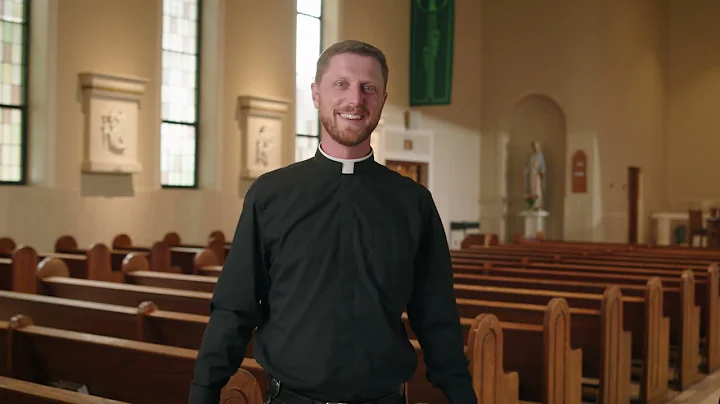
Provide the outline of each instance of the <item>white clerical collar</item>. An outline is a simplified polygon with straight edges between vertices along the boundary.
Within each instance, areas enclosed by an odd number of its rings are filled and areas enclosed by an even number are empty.
[[[318,147],[319,151],[328,159],[342,164],[342,174],[353,174],[355,170],[355,163],[361,162],[366,160],[370,158],[373,154],[372,149],[369,154],[363,157],[354,159],[343,159],[334,157],[327,154],[322,148],[322,142]]]

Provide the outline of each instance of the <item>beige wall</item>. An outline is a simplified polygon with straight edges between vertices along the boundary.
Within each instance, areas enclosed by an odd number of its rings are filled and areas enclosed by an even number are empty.
[[[95,241],[110,242],[113,235],[125,231],[139,244],[149,244],[171,230],[178,231],[184,240],[202,244],[211,230],[220,229],[232,237],[244,192],[239,184],[240,134],[236,118],[237,96],[250,94],[294,100],[295,14],[294,1],[205,0],[203,34],[200,161],[200,190],[164,190],[159,187],[160,62],[161,0],[38,0],[34,2],[32,78],[31,161],[32,187],[0,187],[0,228],[3,234],[42,250],[50,249],[59,234],[73,234],[84,247]],[[81,174],[80,168],[83,152],[83,117],[78,90],[78,73],[88,71],[133,75],[150,79],[139,108],[139,157],[144,172],[132,177]],[[472,103],[479,93],[479,82],[473,77],[480,64],[479,54],[458,52],[453,107],[425,108],[426,122],[443,140],[434,152],[437,188],[435,193],[444,221],[477,219],[479,120]],[[408,82],[409,5],[403,2],[327,0],[327,41],[353,37],[369,41],[383,48],[391,65],[390,95],[385,118],[390,123],[401,123],[408,106]],[[292,104],[285,125],[283,156],[288,164],[294,157],[294,109]],[[462,16],[457,21],[465,33],[456,39],[459,47],[469,47],[478,40],[479,27],[470,29],[475,20]],[[458,12],[463,15],[480,10],[475,1],[458,1]],[[461,166],[446,163],[461,156]],[[456,167],[468,174],[457,177]]]
[[[479,215],[480,163],[480,101],[481,89],[479,77],[482,61],[482,55],[478,48],[481,38],[481,26],[479,20],[482,2],[475,0],[456,0],[456,14],[455,47],[453,71],[452,104],[445,106],[430,106],[415,108],[409,107],[410,11],[410,1],[368,0],[325,0],[339,5],[338,40],[352,38],[367,41],[381,48],[386,54],[390,70],[388,88],[388,97],[383,116],[388,124],[403,125],[405,111],[418,111],[422,113],[423,128],[433,130],[435,141],[432,166],[434,182],[432,188],[434,200],[448,233],[450,221],[477,220]]]
[[[667,119],[667,161],[664,172],[668,179],[668,195],[673,209],[701,208],[704,202],[720,206],[720,188],[717,184],[717,175],[720,171],[720,160],[717,156],[720,149],[720,115],[717,110],[720,103],[720,54],[717,50],[720,39],[720,3],[710,0],[695,0],[690,2],[669,1],[668,16],[669,21],[667,87],[668,112]]]
[[[510,216],[514,211],[503,207],[501,163],[497,153],[499,139],[498,126],[517,102],[529,94],[544,95],[556,101],[566,117],[567,135],[567,151],[564,164],[569,167],[572,154],[578,149],[584,149],[589,158],[589,193],[571,194],[569,171],[565,173],[564,238],[626,240],[626,198],[625,187],[628,165],[639,165],[643,169],[645,211],[656,208],[664,196],[662,158],[664,153],[665,69],[665,24],[663,2],[651,1],[615,2],[580,2],[561,0],[540,3],[510,0],[501,2],[487,1],[483,2],[482,135],[483,139],[481,215],[499,231],[503,225],[501,220],[504,208]]]
[[[295,13],[294,2],[278,0],[261,2],[247,1],[205,0],[202,113],[201,120],[201,190],[162,190],[159,185],[160,64],[161,0],[41,0],[33,2],[33,58],[31,64],[31,168],[33,185],[25,187],[0,187],[0,228],[3,234],[42,250],[50,249],[58,236],[64,233],[73,234],[84,247],[97,240],[109,243],[115,233],[126,232],[139,244],[149,244],[174,229],[187,241],[202,243],[212,229],[221,229],[231,238],[242,203],[242,192],[239,187],[239,129],[235,116],[237,96],[248,94],[294,99],[294,29]],[[139,120],[139,158],[144,171],[132,177],[81,174],[80,166],[83,152],[83,117],[78,90],[78,73],[87,71],[134,75],[150,79],[141,102]],[[288,124],[282,154],[289,160],[293,155],[293,125]],[[287,121],[293,123],[294,114],[291,108]]]
[[[565,157],[551,156],[569,168],[571,155],[580,148],[589,156],[588,194],[570,194],[570,175],[565,169],[564,182],[562,224],[564,237],[575,239],[624,240],[626,236],[626,181],[628,165],[640,166],[643,173],[642,229],[645,236],[652,211],[700,206],[703,201],[720,201],[720,189],[708,180],[720,167],[713,151],[720,147],[718,114],[713,110],[720,101],[720,76],[715,46],[720,36],[720,7],[713,0],[673,1],[589,1],[553,0],[549,2],[456,0],[455,52],[452,106],[422,107],[425,127],[435,132],[435,198],[447,227],[449,221],[480,218],[484,231],[505,231],[504,214],[512,213],[502,198],[510,193],[504,168],[516,157],[503,155],[503,135],[514,145],[532,137],[530,121],[514,123],[526,129],[522,138],[502,131],[503,123],[522,99],[532,94],[553,100],[563,114],[565,129]],[[203,242],[210,230],[221,229],[231,236],[244,196],[238,184],[239,130],[235,115],[237,96],[248,94],[294,99],[294,1],[205,0],[200,190],[164,190],[159,187],[159,132],[160,0],[34,0],[31,58],[30,170],[32,186],[0,188],[0,233],[47,250],[61,233],[74,234],[83,246],[125,231],[141,244],[153,242],[169,230],[177,230],[186,241]],[[86,71],[137,75],[151,80],[141,101],[139,155],[145,171],[131,178],[81,174],[83,118],[77,87],[77,74]],[[409,3],[405,1],[369,0],[327,0],[325,40],[356,38],[374,43],[386,52],[390,66],[389,96],[384,118],[389,124],[400,125],[409,106]],[[293,103],[285,125],[283,155],[288,163],[293,158]],[[525,115],[543,120],[532,111]]]

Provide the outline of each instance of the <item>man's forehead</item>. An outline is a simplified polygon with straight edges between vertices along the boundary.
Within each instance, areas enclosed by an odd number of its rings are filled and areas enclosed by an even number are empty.
[[[382,79],[382,69],[380,63],[376,59],[370,56],[348,53],[332,56],[326,72],[334,76],[341,75],[365,76],[369,79],[377,80]]]

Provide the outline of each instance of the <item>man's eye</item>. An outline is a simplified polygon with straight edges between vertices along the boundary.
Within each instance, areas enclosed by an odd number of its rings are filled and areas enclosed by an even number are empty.
[[[366,85],[365,88],[365,90],[369,92],[373,92],[375,90],[374,86],[370,85]]]

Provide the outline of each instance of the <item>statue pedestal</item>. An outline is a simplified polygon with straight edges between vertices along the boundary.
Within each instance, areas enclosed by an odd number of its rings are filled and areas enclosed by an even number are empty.
[[[519,213],[519,216],[525,217],[525,228],[524,235],[525,239],[529,240],[533,240],[537,238],[538,231],[539,232],[545,233],[545,224],[546,218],[550,215],[548,211],[542,210],[526,210]]]

